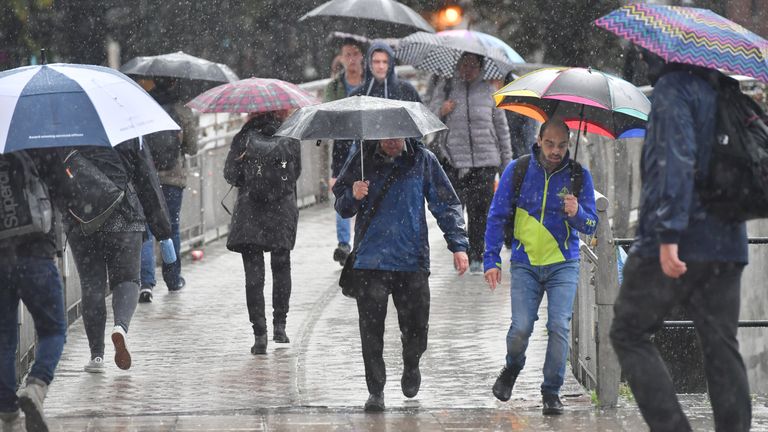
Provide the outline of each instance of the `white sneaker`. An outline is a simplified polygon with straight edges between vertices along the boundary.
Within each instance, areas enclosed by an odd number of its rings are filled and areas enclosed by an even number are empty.
[[[102,357],[96,357],[88,362],[84,367],[84,371],[90,373],[104,373],[105,369]]]
[[[28,377],[25,385],[17,393],[20,408],[25,414],[25,424],[28,432],[48,432],[49,430],[43,410],[43,405],[48,389],[48,385],[41,380],[32,377]]]
[[[126,370],[130,368],[132,360],[131,355],[127,347],[127,335],[122,326],[116,325],[113,329],[111,337],[115,350],[115,364],[121,369]]]

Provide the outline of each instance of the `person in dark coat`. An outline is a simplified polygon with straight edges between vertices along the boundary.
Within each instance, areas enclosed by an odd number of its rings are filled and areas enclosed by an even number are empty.
[[[468,268],[468,241],[460,202],[447,176],[434,155],[418,140],[397,138],[363,143],[362,151],[357,151],[344,167],[333,188],[336,210],[344,217],[356,216],[354,243],[356,254],[354,264],[361,343],[369,397],[365,405],[365,411],[381,411],[385,409],[383,392],[386,381],[386,370],[383,357],[383,340],[388,300],[390,293],[397,310],[402,342],[403,370],[401,381],[402,393],[409,398],[414,398],[420,389],[421,379],[419,361],[427,346],[430,295],[428,279],[430,272],[430,258],[426,212],[427,208],[433,214],[452,254],[455,268],[460,276]],[[376,202],[393,171],[391,185],[382,197],[380,203]],[[365,163],[365,181],[361,180],[361,157]],[[369,225],[363,234],[360,230],[363,225]]]
[[[652,431],[690,431],[691,427],[680,405],[668,370],[652,340],[653,334],[662,327],[666,315],[676,306],[683,307],[691,316],[701,345],[708,390],[713,411],[715,431],[749,431],[751,421],[751,403],[748,379],[737,337],[740,303],[741,276],[748,259],[747,231],[745,222],[730,222],[719,218],[704,206],[695,185],[697,175],[707,175],[711,150],[716,142],[717,93],[708,81],[723,78],[719,71],[681,64],[667,64],[655,54],[641,50],[649,66],[649,75],[654,85],[652,104],[642,155],[642,187],[637,233],[623,270],[623,282],[614,307],[615,315],[609,334],[620,364],[643,416]]]
[[[94,233],[86,233],[78,220],[71,216],[70,208],[86,206],[90,203],[72,201],[65,197],[69,194],[63,189],[68,182],[63,177],[68,175],[60,155],[52,153],[46,158],[48,165],[46,169],[62,180],[51,185],[52,201],[63,215],[68,239],[79,275],[82,293],[83,319],[91,353],[90,360],[83,369],[91,373],[104,373],[104,337],[107,314],[105,300],[107,288],[112,291],[113,325],[111,336],[115,349],[115,363],[121,369],[130,369],[132,358],[127,346],[127,334],[131,320],[137,306],[139,294],[141,250],[146,224],[161,242],[161,247],[172,246],[169,214],[162,193],[157,173],[148,148],[140,143],[139,139],[131,139],[114,147],[86,146],[76,148],[81,155],[93,164],[116,185],[123,185],[125,196]]]
[[[231,227],[227,242],[227,249],[241,254],[245,270],[247,306],[256,341],[251,349],[251,354],[266,354],[267,340],[264,294],[265,275],[264,252],[270,252],[273,281],[272,301],[273,307],[273,340],[278,343],[289,343],[285,329],[291,291],[291,277],[290,252],[295,244],[298,220],[298,211],[295,179],[301,174],[301,159],[299,142],[293,139],[273,137],[274,133],[288,114],[287,110],[258,114],[252,117],[234,138],[225,163],[224,176],[228,183],[238,188],[238,195],[232,217]],[[267,159],[267,164],[273,158],[279,158],[291,172],[286,176],[292,183],[289,187],[293,192],[277,197],[262,197],[257,184],[263,158],[253,156],[255,149],[264,146],[274,146]]]

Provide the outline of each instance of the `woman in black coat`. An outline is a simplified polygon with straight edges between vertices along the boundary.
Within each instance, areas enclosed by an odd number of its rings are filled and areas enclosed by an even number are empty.
[[[270,252],[273,281],[272,303],[273,307],[273,341],[280,343],[289,343],[285,328],[291,290],[290,251],[295,246],[298,218],[296,181],[301,171],[300,143],[294,139],[274,137],[274,133],[288,114],[285,110],[253,115],[233,140],[224,169],[224,177],[228,183],[239,188],[226,248],[241,253],[245,270],[247,306],[255,337],[255,343],[251,349],[252,354],[266,354],[267,334],[264,295],[265,273],[264,252]]]

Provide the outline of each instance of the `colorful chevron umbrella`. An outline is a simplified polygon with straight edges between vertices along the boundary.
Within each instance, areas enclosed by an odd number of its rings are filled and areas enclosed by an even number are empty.
[[[564,120],[571,129],[593,133],[615,139],[643,136],[651,105],[649,100],[637,87],[618,77],[588,68],[545,68],[524,75],[496,92],[494,96],[497,106],[535,119],[542,122],[554,117]]]
[[[768,82],[768,41],[737,24],[709,10],[694,8],[636,3],[624,6],[596,20],[595,24],[655,53],[668,62],[676,62],[723,70],[727,72],[751,76],[764,82]]]

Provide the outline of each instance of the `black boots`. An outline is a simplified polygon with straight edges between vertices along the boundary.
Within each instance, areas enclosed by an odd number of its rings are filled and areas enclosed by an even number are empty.
[[[520,371],[511,369],[508,367],[504,367],[501,371],[492,388],[493,393],[496,398],[502,401],[507,401],[511,398],[511,393],[518,375]]]
[[[560,400],[558,394],[542,394],[542,400],[543,410],[542,408],[543,415],[559,415],[563,413],[564,409],[563,405]]]
[[[385,407],[384,401],[384,397],[383,393],[375,394],[371,393],[364,406],[364,412],[380,412],[384,411]]]
[[[261,335],[255,335],[255,342],[251,349],[251,353],[255,355],[259,355],[266,354],[267,346],[267,337],[266,333]]]
[[[420,388],[421,376],[418,362],[413,365],[404,364],[401,380],[401,388],[404,395],[408,398],[412,398],[416,396]]]
[[[273,329],[273,341],[277,343],[289,343],[290,341],[285,331],[286,323],[275,323]]]

